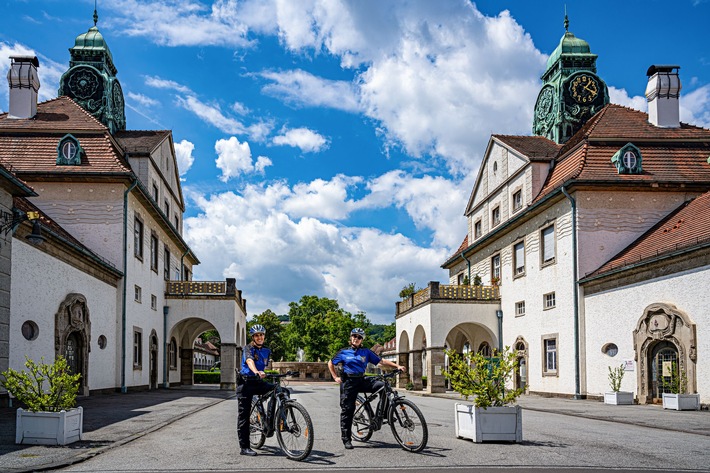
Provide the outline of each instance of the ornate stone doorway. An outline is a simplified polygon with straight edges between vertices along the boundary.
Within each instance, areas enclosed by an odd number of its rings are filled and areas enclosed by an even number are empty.
[[[523,337],[518,337],[514,346],[516,353],[516,357],[517,365],[514,380],[514,387],[517,389],[523,389],[524,394],[527,390],[528,352],[528,345]]]
[[[89,395],[89,361],[91,326],[90,315],[85,296],[73,293],[66,296],[65,300],[61,303],[55,317],[55,356],[65,356],[73,372],[81,374],[80,382],[79,395]]]
[[[157,335],[154,330],[150,335],[149,356],[149,389],[153,390],[158,388],[158,340]]]
[[[687,380],[686,387],[687,393],[696,393],[697,389],[696,373],[697,351],[696,326],[688,314],[678,309],[675,305],[664,303],[656,303],[648,306],[641,316],[633,333],[634,340],[635,358],[637,365],[637,386],[639,403],[660,402],[660,398],[664,390],[663,385],[663,379],[668,380],[670,367],[675,362]]]

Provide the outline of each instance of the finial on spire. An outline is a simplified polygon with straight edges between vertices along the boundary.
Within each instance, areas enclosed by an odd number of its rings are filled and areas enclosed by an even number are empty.
[[[567,13],[566,4],[565,5],[565,16],[564,23],[565,31],[568,32],[569,22]]]
[[[97,0],[95,0],[95,7],[93,15],[94,26],[96,26],[98,21],[97,6]]]

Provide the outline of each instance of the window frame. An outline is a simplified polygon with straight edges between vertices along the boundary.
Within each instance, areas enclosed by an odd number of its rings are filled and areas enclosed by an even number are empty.
[[[543,296],[543,310],[548,310],[556,308],[556,295],[555,291],[550,291],[552,292],[544,293]],[[549,302],[551,300],[552,304],[550,306]]]
[[[142,262],[144,254],[143,242],[144,238],[144,222],[137,213],[134,217],[134,256]]]
[[[493,278],[498,278],[498,284],[500,284],[501,278],[501,253],[497,253],[491,256],[490,266],[491,272],[491,283],[493,283]],[[497,267],[496,263],[497,261]]]
[[[482,231],[482,219],[479,218],[478,220],[474,222],[474,240],[476,240],[482,237],[483,232]]]
[[[153,181],[152,186],[152,190],[153,194],[152,196],[154,200],[155,203],[157,204],[159,197],[159,189],[155,181]]]
[[[525,300],[521,301],[515,302],[515,310],[514,308],[515,317],[520,317],[525,316]],[[522,307],[522,311],[520,310]]]
[[[155,294],[151,294],[151,309],[157,311],[157,297]]]
[[[151,250],[150,259],[150,264],[151,268],[156,274],[158,273],[159,257],[159,240],[157,234],[151,230],[151,243],[150,252]]]
[[[134,285],[134,301],[140,304],[142,304],[142,289],[139,285]]]
[[[558,332],[553,334],[541,335],[541,344],[542,348],[541,352],[542,358],[542,376],[550,376],[559,377],[559,362],[560,358],[559,349],[559,336]],[[555,367],[551,367],[547,364],[550,360],[548,353],[552,353],[552,360]],[[549,342],[554,342],[554,350],[550,350]]]
[[[134,370],[142,370],[142,363],[143,341],[142,339],[143,331],[141,328],[134,326],[133,329],[133,366]]]
[[[556,229],[554,223],[544,227],[540,229],[539,235],[540,241],[540,265],[541,269],[548,266],[552,265],[556,263]],[[552,229],[552,257],[546,260],[545,257],[545,233],[548,229]]]
[[[512,266],[513,278],[514,279],[522,277],[526,275],[526,266],[525,262],[526,258],[525,249],[525,240],[523,239],[516,242],[512,245],[513,262]],[[522,258],[523,262],[522,267],[522,271],[518,271],[518,262],[517,247],[522,244]]]
[[[172,337],[169,344],[168,353],[168,362],[170,370],[177,370],[177,355],[178,351],[177,347],[177,343],[174,337]]]
[[[163,266],[164,274],[164,280],[169,281],[170,279],[170,263],[171,253],[168,246],[165,243],[164,248],[164,268]]]
[[[512,194],[511,198],[512,206],[512,213],[516,213],[521,210],[522,210],[523,206],[523,204],[522,189],[520,188],[516,190]],[[516,200],[516,196],[519,196],[519,202],[517,201]]]
[[[491,226],[492,228],[496,227],[501,224],[501,218],[500,205],[495,206],[491,211]]]

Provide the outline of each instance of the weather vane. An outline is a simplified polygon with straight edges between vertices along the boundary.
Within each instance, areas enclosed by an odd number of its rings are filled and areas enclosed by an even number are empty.
[[[95,7],[93,17],[94,22],[94,26],[98,25],[97,24],[98,19],[97,8],[97,0],[95,0]]]

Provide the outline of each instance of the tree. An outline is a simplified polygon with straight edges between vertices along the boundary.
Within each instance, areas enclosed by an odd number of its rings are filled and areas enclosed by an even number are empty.
[[[416,285],[414,282],[412,282],[403,287],[399,294],[399,298],[405,299],[410,296],[416,293],[417,292]]]
[[[212,329],[201,333],[200,337],[203,343],[210,342],[218,348],[221,346],[221,339],[219,334],[217,330]]]
[[[276,314],[269,309],[260,314],[253,316],[251,321],[247,325],[247,332],[253,325],[258,324],[263,325],[266,331],[266,340],[265,345],[271,349],[272,353],[272,359],[275,361],[279,361],[286,356],[286,347],[282,335],[283,327],[279,318]]]
[[[396,334],[396,325],[394,321],[390,324],[375,324],[371,325],[367,331],[368,339],[370,339],[372,344],[378,343],[382,345],[394,338]]]

